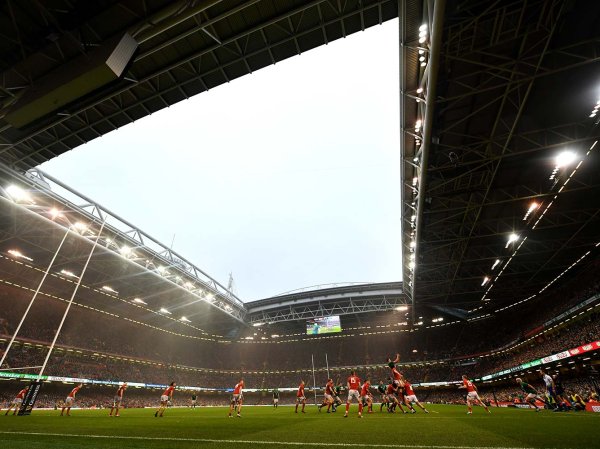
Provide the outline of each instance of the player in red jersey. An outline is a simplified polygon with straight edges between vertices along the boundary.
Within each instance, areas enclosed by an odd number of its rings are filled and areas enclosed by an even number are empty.
[[[470,381],[466,375],[462,375],[463,385],[458,388],[467,390],[467,395],[466,400],[468,408],[468,414],[472,414],[472,404],[475,403],[476,405],[479,404],[489,413],[492,413],[487,406],[483,402],[480,398],[478,394],[477,389],[474,384]]]
[[[398,387],[402,381],[403,377],[403,373],[399,371],[396,367],[396,364],[400,361],[400,357],[397,353],[396,356],[394,360],[390,358],[387,359],[387,366],[390,368],[393,381]]]
[[[412,404],[416,404],[420,408],[426,413],[430,413],[418,400],[412,386],[408,380],[404,378],[403,384],[405,393],[404,397],[404,401],[405,405],[411,409],[412,413],[416,413],[415,409],[413,408]]]
[[[349,410],[352,399],[355,398],[359,404],[359,418],[361,415],[362,407],[360,407],[361,401],[359,392],[360,394],[361,379],[357,376],[355,371],[353,370],[347,380],[348,396],[346,403],[346,409],[344,417],[348,417]]]
[[[165,389],[160,399],[160,404],[159,408],[155,411],[155,417],[163,417],[164,412],[168,405],[169,401],[172,401],[173,396],[176,386],[176,382],[171,382],[169,386]]]
[[[327,413],[330,413],[330,409],[334,402],[335,391],[334,390],[335,387],[332,379],[328,379],[327,383],[325,387],[324,395],[324,399],[322,404],[318,406],[318,411],[320,412],[322,407],[327,406]]]
[[[75,396],[82,387],[84,385],[80,383],[80,384],[71,390],[66,399],[61,411],[61,415],[62,417],[65,410],[66,409],[67,410],[66,415],[66,416],[70,416],[70,410],[75,400]]]
[[[359,412],[358,414],[359,418],[362,418],[362,411],[365,404],[368,408],[368,413],[372,413],[372,400],[371,396],[370,391],[371,386],[369,377],[368,376],[363,384],[362,383],[361,389],[359,405]]]
[[[230,404],[230,407],[228,416],[231,418],[232,416],[232,412],[235,408],[236,412],[236,416],[241,418],[241,411],[243,400],[243,390],[245,386],[243,377],[239,382],[235,385]]]
[[[302,405],[301,413],[305,413],[306,398],[304,393],[305,385],[304,381],[301,381],[297,392],[296,402],[295,409],[295,413],[298,413],[298,408],[299,404],[303,404]]]
[[[113,399],[113,404],[110,411],[109,416],[112,416],[113,411],[116,409],[115,417],[119,417],[119,409],[121,405],[124,393],[127,388],[127,383],[123,383],[118,389]]]
[[[397,392],[399,388],[397,385],[396,386],[391,378],[388,385],[386,389],[386,395],[388,406],[388,412],[395,413],[395,408],[398,406],[402,412],[402,413],[406,413],[402,407],[402,406],[398,400],[397,396]]]
[[[14,407],[14,410],[13,415],[16,415],[24,399],[29,387],[27,387],[21,390],[20,390],[9,406],[5,414],[6,415],[8,415],[11,409]]]

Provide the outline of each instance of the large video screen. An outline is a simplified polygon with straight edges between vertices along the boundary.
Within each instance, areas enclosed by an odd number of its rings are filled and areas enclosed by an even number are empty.
[[[342,330],[339,316],[328,316],[330,317],[317,318],[307,321],[307,335],[316,335],[341,332]]]

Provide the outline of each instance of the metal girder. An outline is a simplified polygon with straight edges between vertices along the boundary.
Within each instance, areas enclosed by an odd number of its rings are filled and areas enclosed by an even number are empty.
[[[383,295],[385,296],[362,297],[350,296],[344,299],[336,301],[322,301],[293,305],[283,308],[278,308],[251,313],[247,317],[249,323],[266,323],[270,324],[279,322],[301,320],[334,315],[350,315],[385,311],[389,311],[399,306],[407,305],[406,297],[403,295]]]
[[[450,11],[444,33],[441,74],[441,88],[436,98],[434,139],[427,169],[427,184],[423,190],[419,178],[415,187],[405,175],[402,188],[405,195],[412,190],[425,198],[422,217],[416,202],[404,202],[403,226],[408,229],[415,220],[423,222],[423,233],[415,242],[420,251],[416,258],[418,273],[415,284],[419,293],[414,298],[417,303],[479,301],[486,289],[479,287],[485,276],[494,276],[491,267],[497,258],[506,262],[512,251],[505,248],[507,234],[534,226],[535,232],[530,237],[504,273],[507,279],[494,287],[494,292],[505,294],[511,289],[535,289],[569,266],[589,248],[594,237],[592,229],[598,224],[597,201],[584,201],[585,196],[597,198],[600,187],[591,171],[598,160],[584,162],[585,174],[579,173],[560,189],[561,199],[538,225],[535,217],[523,218],[533,200],[545,207],[556,201],[558,190],[547,178],[552,168],[536,167],[534,162],[541,160],[548,165],[547,154],[567,148],[582,154],[600,137],[600,129],[578,115],[540,110],[550,82],[567,73],[589,73],[585,66],[600,62],[600,38],[585,34],[582,38],[565,39],[556,30],[568,20],[571,27],[575,26],[572,16],[566,17],[565,10],[578,7],[558,0],[534,0],[527,2],[463,2],[459,10]],[[411,165],[411,153],[404,155],[404,164]]]
[[[19,205],[46,220],[50,218],[52,208],[62,207],[61,215],[37,232],[51,233],[56,226],[75,229],[71,233],[82,239],[94,238],[94,224],[106,221],[105,232],[98,244],[103,248],[119,255],[126,260],[160,276],[167,282],[179,288],[183,288],[191,294],[239,321],[243,321],[247,311],[241,300],[210,276],[180,255],[109,210],[40,170],[31,170],[24,176],[0,164],[1,179],[6,183],[11,182],[28,191],[28,195],[35,199],[35,203],[25,202]],[[0,186],[0,194],[12,202],[10,193],[5,190],[6,185]],[[13,235],[22,235],[26,230],[15,228],[10,231]],[[78,221],[85,223],[87,227],[76,230]],[[36,245],[43,247],[45,239],[41,238]],[[36,244],[34,237],[31,244]],[[64,196],[58,195],[59,190]]]

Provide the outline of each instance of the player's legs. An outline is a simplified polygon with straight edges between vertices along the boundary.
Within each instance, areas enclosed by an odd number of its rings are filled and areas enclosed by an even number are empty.
[[[472,414],[472,404],[471,399],[468,395],[466,401],[468,409],[468,414]]]
[[[485,403],[478,397],[476,399],[476,403],[477,403],[483,407],[486,411],[486,412],[491,413],[491,412]]]
[[[232,416],[232,412],[234,408],[235,403],[233,399],[230,404],[230,406],[228,416],[230,417]]]
[[[241,412],[243,401],[240,397],[238,400],[237,407],[237,417],[241,417]]]
[[[9,414],[10,411],[13,407],[13,405],[15,409],[15,413],[17,409],[16,403],[12,402],[14,403],[11,403],[7,409],[6,414],[5,412],[5,416]]]
[[[304,413],[305,413],[305,410],[306,400],[304,397],[302,400],[302,405],[301,412]]]

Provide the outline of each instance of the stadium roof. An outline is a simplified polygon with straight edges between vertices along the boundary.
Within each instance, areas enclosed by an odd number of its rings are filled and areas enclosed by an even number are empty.
[[[169,0],[123,1],[107,0],[87,1],[56,0],[51,2],[4,2],[0,9],[0,25],[2,32],[0,43],[0,160],[20,168],[30,168],[127,124],[195,95],[277,62],[378,24],[397,16],[397,2],[392,0],[351,0],[347,1],[305,0],[223,0],[173,1]]]
[[[535,1],[436,1],[420,46],[408,32],[402,35],[401,115],[403,164],[403,239],[406,293],[417,303],[469,309],[471,319],[484,318],[497,311],[538,295],[574,264],[578,265],[598,256],[600,195],[598,146],[593,147],[600,134],[597,111],[600,98],[600,4],[596,2],[539,0]]]
[[[600,6],[597,2],[552,0],[506,1],[315,0],[181,1],[57,1],[49,2],[5,2],[0,8],[3,38],[0,42],[0,160],[16,169],[25,170],[151,113],[263,67],[395,17],[400,17],[402,198],[403,214],[404,293],[414,303],[468,310],[473,320],[536,296],[564,274],[597,256],[600,199],[598,147],[593,147],[598,135],[600,88]],[[566,149],[576,156],[570,161],[555,158]]]

